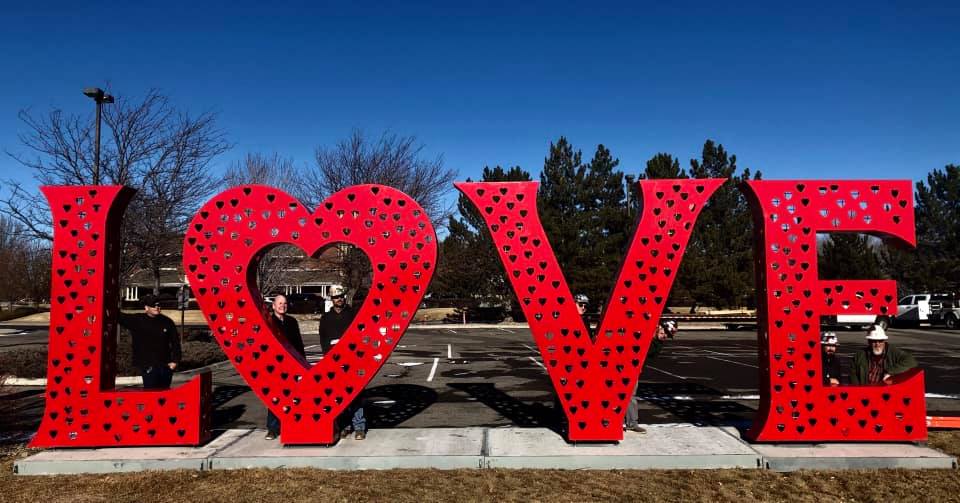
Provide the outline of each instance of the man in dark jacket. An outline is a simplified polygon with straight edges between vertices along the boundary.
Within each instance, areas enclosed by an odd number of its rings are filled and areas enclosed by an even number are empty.
[[[344,288],[337,286],[332,286],[330,292],[332,305],[330,310],[323,314],[319,322],[319,336],[324,355],[328,355],[332,348],[346,332],[353,320],[356,314],[352,308],[346,304]],[[362,440],[366,438],[366,425],[361,394],[347,409],[347,414],[351,415],[351,427],[344,427],[341,431],[341,438],[346,440],[352,430],[355,434],[355,439]]]
[[[824,332],[821,337],[821,348],[822,380],[824,386],[839,386],[841,373],[840,359],[837,355],[837,350],[838,338],[834,332]]]
[[[305,352],[304,345],[298,323],[296,319],[286,315],[288,306],[287,298],[283,295],[277,295],[274,299],[271,308],[272,312],[270,315],[269,320],[293,351],[305,358]],[[267,413],[267,429],[266,440],[273,440],[280,434],[281,424],[276,415],[268,408]]]
[[[917,362],[908,352],[889,346],[887,334],[881,326],[873,326],[866,335],[868,346],[854,355],[851,373],[851,383],[855,385],[876,384],[892,384],[892,377],[917,367]]]
[[[130,332],[132,341],[133,365],[141,371],[144,390],[160,390],[169,389],[174,372],[181,358],[181,346],[178,332],[173,321],[161,313],[161,307],[156,296],[148,294],[143,297],[144,313],[130,314],[120,313],[119,324]]]

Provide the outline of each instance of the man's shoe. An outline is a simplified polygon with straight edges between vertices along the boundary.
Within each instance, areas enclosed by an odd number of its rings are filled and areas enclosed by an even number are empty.
[[[357,431],[355,434],[355,440],[364,440],[366,437],[366,432],[364,431]]]
[[[277,432],[269,431],[268,431],[264,438],[266,439],[264,440],[274,440],[277,438],[278,434]]]
[[[341,430],[340,434],[340,438],[343,439],[347,439],[352,431],[346,428]]]
[[[635,425],[631,426],[627,426],[626,430],[638,433],[645,434],[646,430],[642,427],[638,425]]]

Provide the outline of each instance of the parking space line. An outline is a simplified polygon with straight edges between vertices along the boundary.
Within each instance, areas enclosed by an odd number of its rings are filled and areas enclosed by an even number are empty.
[[[457,334],[457,332],[451,329],[445,329],[449,332],[455,334]]]
[[[499,330],[510,333],[515,333],[514,331],[500,327],[497,327]]]
[[[439,362],[439,358],[434,358],[433,360],[433,364],[430,372],[426,380],[427,382],[431,382],[433,380]]]
[[[529,359],[541,367],[545,370],[547,370],[544,364],[539,361],[539,360],[532,356],[528,356],[528,360]]]
[[[648,368],[682,380],[686,380],[689,378],[682,376],[678,375],[658,368],[650,365],[644,365],[644,368]]]
[[[452,359],[452,346],[453,345],[449,344],[447,346],[447,357],[448,359]]]
[[[707,356],[706,358],[725,362],[734,364],[753,368],[757,368],[759,367],[755,365],[738,362],[731,360],[724,359],[711,356]]]
[[[540,354],[540,352],[529,345],[525,344],[521,344],[530,351],[537,354]]]

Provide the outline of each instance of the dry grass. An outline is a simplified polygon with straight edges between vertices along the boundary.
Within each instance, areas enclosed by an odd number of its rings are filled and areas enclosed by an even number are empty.
[[[453,471],[419,470],[365,471],[343,472],[301,469],[194,472],[158,472],[133,474],[42,477],[25,477],[12,475],[12,461],[29,453],[21,446],[4,448],[0,460],[0,501],[34,502],[75,501],[172,501],[220,501],[234,503],[241,501],[389,501],[407,502],[432,501],[676,501],[925,501],[960,501],[960,470],[909,471],[905,470],[880,470],[780,473],[754,470],[662,471],[459,470]],[[931,437],[931,445],[957,448],[960,444],[960,432],[935,432]]]
[[[960,430],[955,430],[951,431],[930,431],[928,445],[933,448],[940,450],[956,458],[960,458]]]

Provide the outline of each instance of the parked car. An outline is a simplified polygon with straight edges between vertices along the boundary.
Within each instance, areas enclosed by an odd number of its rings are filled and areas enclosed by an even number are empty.
[[[322,313],[324,306],[324,299],[316,294],[310,293],[293,293],[286,296],[288,304],[288,313],[295,314],[309,314]]]

